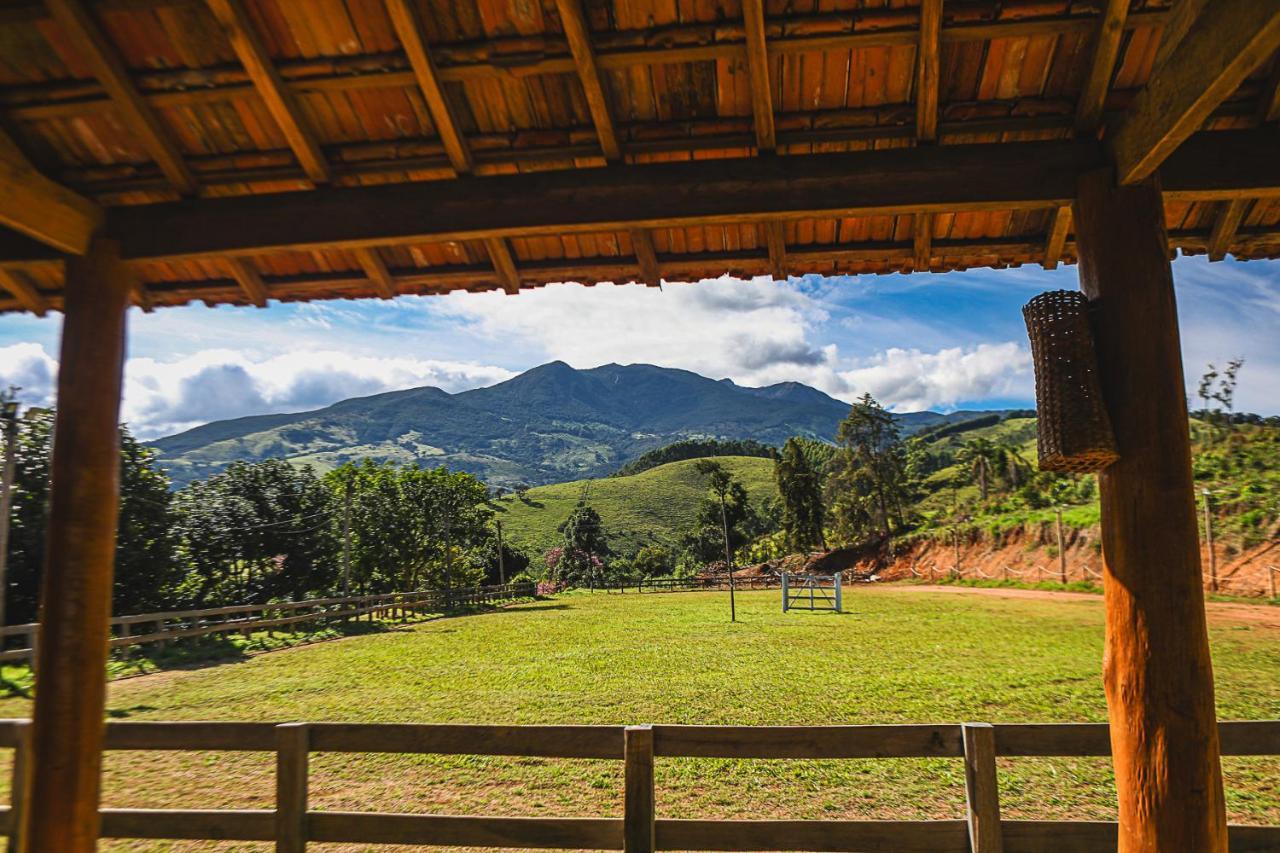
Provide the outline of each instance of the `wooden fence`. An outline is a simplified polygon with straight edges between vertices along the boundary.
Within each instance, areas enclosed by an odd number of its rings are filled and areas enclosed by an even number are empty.
[[[657,850],[929,851],[933,853],[1092,853],[1116,848],[1117,830],[1114,822],[1005,820],[1000,817],[996,759],[1029,756],[1107,756],[1110,750],[1107,724],[967,724],[791,727],[705,726],[523,726],[213,722],[110,722],[105,725],[107,750],[273,751],[276,758],[276,808],[269,810],[103,809],[101,834],[105,838],[273,841],[280,853],[299,853],[310,842],[471,846],[501,848],[618,849],[640,853]],[[756,759],[825,759],[952,758],[963,761],[966,784],[964,817],[952,820],[712,820],[656,818],[655,759],[673,757]],[[311,753],[455,754],[614,760],[625,762],[622,818],[469,816],[317,811],[308,805],[308,760]],[[1280,755],[1280,720],[1220,723],[1223,755]],[[14,804],[0,812],[0,826],[12,836],[23,801],[19,780],[28,757],[30,723],[24,719],[0,721],[0,748],[14,748]],[[1280,850],[1280,826],[1232,826],[1229,831],[1232,853]]]
[[[535,584],[529,583],[461,588],[448,591],[408,592],[316,599],[293,602],[237,605],[203,609],[118,616],[111,619],[111,648],[117,649],[222,633],[249,632],[308,623],[323,624],[366,617],[371,620],[403,617],[418,611],[433,612],[535,595]],[[38,637],[39,622],[0,628],[0,644],[7,643],[10,637],[18,637],[25,641],[25,647],[0,651],[0,661],[33,660]]]
[[[641,593],[662,592],[721,590],[729,589],[727,576],[694,576],[686,578],[654,578],[642,579],[632,582],[622,582],[596,587],[605,591],[622,593],[635,592]],[[762,576],[740,577],[735,575],[734,584],[737,590],[775,589],[780,587],[780,579],[775,576]]]

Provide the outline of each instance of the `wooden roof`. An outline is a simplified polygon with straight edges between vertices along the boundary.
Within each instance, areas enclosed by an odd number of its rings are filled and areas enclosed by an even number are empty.
[[[1069,204],[1080,172],[1112,165],[1123,182],[1161,172],[1171,247],[1214,256],[1269,257],[1280,255],[1280,167],[1275,163],[1280,12],[1273,3],[1241,0],[828,0],[49,0],[0,4],[0,223],[0,311],[58,307],[62,251],[81,251],[94,229],[119,241],[140,275],[139,304],[238,303],[528,287],[552,281],[656,281],[720,275],[878,273],[1073,261]]]

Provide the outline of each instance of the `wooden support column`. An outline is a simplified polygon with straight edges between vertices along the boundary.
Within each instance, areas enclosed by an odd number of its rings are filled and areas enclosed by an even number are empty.
[[[67,260],[64,311],[45,561],[43,571],[32,741],[24,845],[24,850],[90,853],[96,849],[101,759],[104,730],[105,670],[107,661],[118,502],[119,456],[118,426],[127,311],[134,282],[113,241],[93,241],[86,255]]]
[[[1213,678],[1205,619],[1185,391],[1174,290],[1160,189],[1155,178],[1117,189],[1109,169],[1083,175],[1074,211],[1081,288],[1095,306],[1094,327],[1103,394],[1114,428],[1121,459],[1100,474],[1106,625],[1104,676],[1118,793],[1120,853],[1154,853],[1177,850],[1226,853],[1227,841]]]

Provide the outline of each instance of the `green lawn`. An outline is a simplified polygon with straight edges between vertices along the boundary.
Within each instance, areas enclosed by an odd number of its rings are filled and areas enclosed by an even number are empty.
[[[697,459],[670,463],[630,476],[574,481],[529,489],[523,501],[511,494],[495,502],[508,540],[537,560],[548,549],[563,542],[557,527],[566,519],[578,501],[585,496],[601,516],[614,550],[624,554],[645,544],[675,545],[681,532],[692,526],[700,504],[708,492],[705,477],[696,471]],[[719,457],[715,459],[743,483],[754,503],[776,495],[772,460],[757,457]]]
[[[1102,601],[1013,599],[974,593],[933,593],[901,587],[858,587],[846,594],[847,614],[781,613],[776,590],[739,595],[739,624],[728,624],[726,593],[638,595],[573,594],[484,614],[421,623],[399,631],[349,638],[198,670],[169,672],[114,682],[109,702],[113,716],[136,719],[554,723],[642,723],[803,724],[986,721],[1099,721],[1106,718],[1100,680]],[[657,778],[660,815],[672,817],[960,817],[964,777],[958,759],[913,760],[780,762],[709,760],[659,760]],[[620,815],[620,762],[492,758],[315,755],[312,794],[316,808],[538,815]],[[267,755],[150,753],[115,753],[108,756],[106,804],[119,807],[269,808],[274,768]],[[1107,760],[1001,760],[1002,806],[1010,818],[1113,818],[1113,794]],[[1280,628],[1211,614],[1220,714],[1225,719],[1280,717]],[[1280,823],[1280,758],[1227,760],[1229,813],[1235,822]],[[0,702],[4,716],[26,715],[25,701]]]

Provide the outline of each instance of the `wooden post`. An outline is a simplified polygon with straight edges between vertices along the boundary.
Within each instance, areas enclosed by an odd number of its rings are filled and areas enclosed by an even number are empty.
[[[624,733],[624,852],[629,853],[651,853],[655,848],[655,813],[654,744],[652,727],[646,726],[626,726]]]
[[[1065,551],[1061,506],[1055,506],[1056,524],[1056,533],[1059,563],[1059,569],[1060,583],[1065,586],[1068,582],[1067,565]]]
[[[12,853],[22,850],[22,824],[28,799],[26,789],[29,777],[31,738],[31,722],[21,721],[16,724],[14,753],[11,774],[10,813],[10,831],[7,848]]]
[[[1119,804],[1119,853],[1153,853],[1176,850],[1224,853],[1228,849],[1212,674],[1204,607],[1187,411],[1174,290],[1160,189],[1156,178],[1118,189],[1109,169],[1082,176],[1074,214],[1082,289],[1094,305],[1093,324],[1102,391],[1114,429],[1120,459],[1100,474],[1106,633],[1104,673]]]
[[[277,726],[276,814],[276,853],[304,853],[307,841],[306,820],[308,797],[309,730],[306,723],[290,723]]]
[[[967,818],[972,853],[1002,853],[1002,838],[995,756],[994,728],[988,723],[961,724],[965,764]]]
[[[96,849],[110,609],[118,501],[119,448],[118,427],[127,308],[135,284],[114,242],[98,240],[82,255],[66,260],[65,301],[51,475],[51,491],[42,586],[30,781],[24,844],[26,850],[88,853]]]
[[[1204,522],[1205,542],[1207,550],[1210,572],[1210,591],[1217,592],[1219,588],[1217,572],[1217,565],[1212,520],[1212,506],[1210,489],[1203,489],[1202,493],[1204,500]]]

